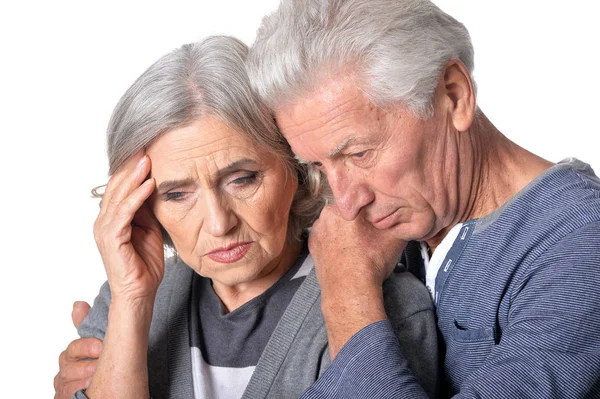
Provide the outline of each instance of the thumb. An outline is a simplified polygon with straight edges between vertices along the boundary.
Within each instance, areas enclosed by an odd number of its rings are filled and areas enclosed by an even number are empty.
[[[83,301],[76,301],[73,305],[72,316],[72,320],[75,327],[77,328],[88,314],[90,310],[90,306],[87,302]]]

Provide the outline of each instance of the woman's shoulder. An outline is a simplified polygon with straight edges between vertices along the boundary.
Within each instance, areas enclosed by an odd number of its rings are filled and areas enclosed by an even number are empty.
[[[416,277],[411,273],[398,267],[384,282],[383,287],[384,302],[386,311],[389,317],[402,320],[421,312],[435,312],[434,305],[429,291],[425,285]]]
[[[168,311],[169,305],[174,299],[173,296],[180,297],[183,302],[189,295],[189,288],[185,281],[191,283],[191,278],[193,274],[193,270],[179,259],[175,257],[170,257],[165,259],[165,272],[161,283],[158,289],[155,299],[153,319],[159,319]],[[110,288],[107,280],[100,288],[88,315],[78,328],[78,334],[82,337],[92,337],[103,339],[108,325],[108,312],[112,298]]]

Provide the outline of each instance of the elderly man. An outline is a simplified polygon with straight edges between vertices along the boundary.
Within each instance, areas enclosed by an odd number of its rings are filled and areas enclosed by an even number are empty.
[[[250,56],[249,71],[257,90],[275,111],[277,123],[297,156],[327,174],[336,202],[323,211],[310,236],[310,248],[316,262],[333,364],[304,398],[337,397],[341,398],[426,397],[410,371],[383,310],[381,286],[407,240],[404,258],[415,271],[424,266],[423,278],[435,299],[439,328],[445,344],[445,396],[518,398],[599,397],[600,388],[600,182],[588,165],[572,159],[554,165],[506,139],[477,107],[471,39],[464,26],[426,0],[283,0],[278,11],[265,18]]]

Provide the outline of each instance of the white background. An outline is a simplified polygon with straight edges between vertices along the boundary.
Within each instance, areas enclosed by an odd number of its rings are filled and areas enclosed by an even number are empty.
[[[0,322],[0,397],[52,397],[58,355],[76,335],[70,320],[71,303],[77,299],[92,301],[105,276],[92,236],[92,225],[99,206],[89,195],[90,188],[105,183],[107,166],[104,150],[104,130],[115,103],[136,77],[160,56],[183,43],[194,41],[210,34],[232,34],[251,44],[262,15],[275,8],[278,0],[148,1],[36,1],[2,2],[0,9],[0,218],[1,231]],[[600,169],[598,114],[600,87],[598,56],[600,34],[598,8],[592,0],[552,1],[518,0],[440,0],[435,3],[467,25],[474,41],[476,58],[475,78],[479,86],[479,105],[498,128],[517,143],[554,162],[573,155]]]

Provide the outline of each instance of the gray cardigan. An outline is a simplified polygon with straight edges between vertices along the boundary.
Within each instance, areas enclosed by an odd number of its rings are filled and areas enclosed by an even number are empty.
[[[321,311],[320,290],[313,267],[295,294],[274,331],[261,356],[242,399],[275,398],[296,398],[321,375],[330,363],[325,325]],[[149,336],[148,363],[150,396],[155,399],[164,398],[180,399],[194,398],[188,322],[188,310],[193,270],[182,262],[166,262],[164,278],[157,293]],[[427,392],[433,397],[437,394],[439,372],[436,322],[432,303],[427,290],[413,275],[407,272],[394,273],[384,284],[384,296],[389,319],[394,327],[404,353],[413,371]],[[78,329],[79,336],[103,339],[107,326],[108,310],[111,298],[109,287],[106,282],[102,287],[89,314]],[[85,399],[85,395],[79,390],[73,398]],[[314,262],[309,254],[305,262]]]

